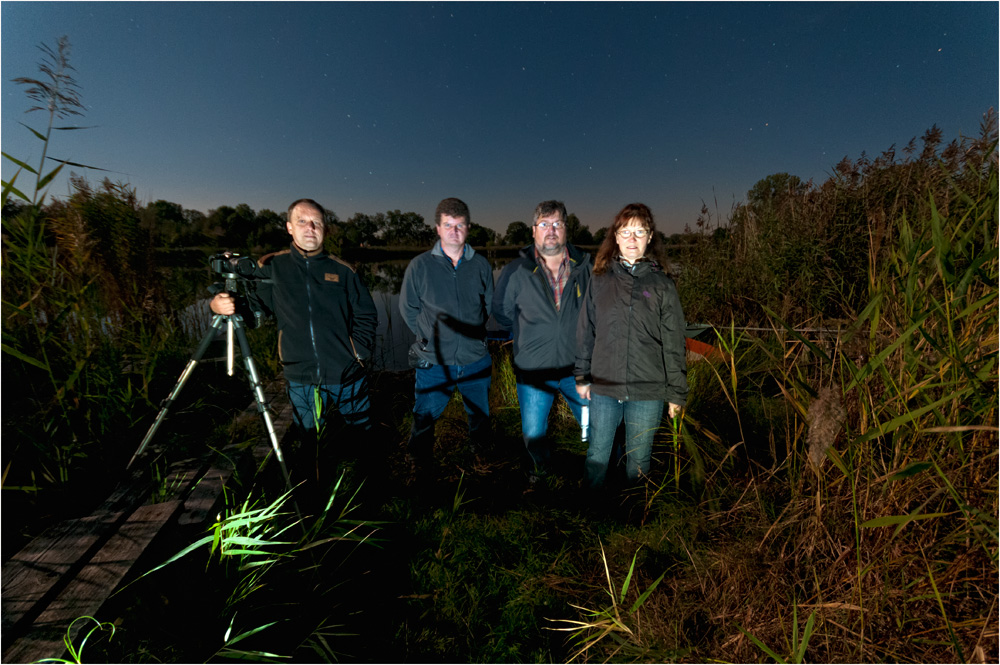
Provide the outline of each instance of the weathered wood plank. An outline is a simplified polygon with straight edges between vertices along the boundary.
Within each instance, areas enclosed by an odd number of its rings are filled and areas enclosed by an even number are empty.
[[[205,524],[209,519],[213,519],[221,507],[224,497],[223,490],[233,473],[234,467],[227,456],[222,456],[216,462],[202,477],[189,494],[183,505],[183,511],[177,520],[181,526]]]
[[[214,519],[221,508],[224,500],[223,488],[226,487],[239,465],[241,455],[223,454],[218,458],[193,489],[184,504],[184,511],[177,520],[180,525],[203,525]],[[279,442],[287,430],[291,421],[291,406],[286,397],[283,381],[277,380],[268,385],[265,390],[265,396]],[[265,430],[259,443],[253,447],[253,457],[258,467],[271,450],[270,440]],[[261,418],[255,400],[241,414],[242,418]],[[228,454],[233,452],[227,448]]]
[[[205,523],[218,509],[223,497],[223,488],[233,475],[233,461],[223,456],[202,477],[201,470],[185,469],[173,474],[167,482],[173,486],[174,495],[182,497],[191,484],[196,482],[183,505],[178,501],[147,506],[131,512],[148,497],[152,487],[139,468],[90,516],[65,522],[50,528],[2,566],[2,617],[4,662],[16,662],[22,658],[33,660],[62,651],[65,632],[72,620],[85,614],[86,603],[79,598],[80,589],[99,589],[118,574],[125,575],[146,546],[132,548],[133,554],[128,554],[127,543],[147,543],[159,530],[155,520],[146,519],[162,511],[170,512],[168,520],[183,510],[178,522],[184,524]],[[292,412],[284,391],[284,381],[271,382],[265,391],[279,440],[283,438],[292,420]],[[260,464],[272,450],[266,432],[260,444],[252,450]],[[17,639],[17,650],[12,642],[25,632],[33,620],[32,633]],[[254,401],[246,411],[256,413],[257,407]],[[126,519],[130,513],[136,515],[135,521]],[[113,590],[107,587],[105,596]]]
[[[120,484],[108,499],[90,516],[65,522],[51,528],[35,539],[2,566],[2,625],[4,644],[8,642],[18,624],[40,611],[44,604],[58,593],[73,573],[81,568],[111,535],[119,523],[148,495],[150,485],[140,480],[141,476],[136,471],[129,480]]]
[[[16,640],[3,655],[3,662],[31,662],[44,658],[58,658],[65,654],[64,638],[74,619],[84,616],[97,616],[100,609],[160,531],[181,509],[182,501],[176,500],[170,502],[144,506],[136,509],[89,562],[35,620],[28,634]],[[79,621],[69,632],[70,642],[75,643],[80,630],[88,630],[91,625]]]

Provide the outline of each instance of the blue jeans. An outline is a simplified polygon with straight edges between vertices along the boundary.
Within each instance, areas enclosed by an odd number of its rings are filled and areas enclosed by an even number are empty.
[[[661,421],[664,405],[663,401],[623,401],[592,393],[590,408],[590,441],[585,464],[584,486],[598,490],[604,483],[617,427],[624,419],[627,462],[626,472],[629,479],[635,481],[648,474],[654,435]]]
[[[370,427],[369,416],[370,404],[367,377],[363,377],[351,383],[314,385],[288,381],[288,395],[293,408],[294,423],[307,432],[314,431],[325,423],[325,414],[332,401],[348,425],[366,430]],[[317,390],[320,398],[319,412],[317,414],[316,396]]]
[[[465,408],[469,418],[470,436],[474,442],[478,435],[489,428],[489,404],[488,393],[491,380],[492,359],[487,353],[483,358],[468,365],[432,365],[427,368],[417,368],[415,378],[415,395],[413,411],[414,415],[409,444],[411,453],[420,457],[429,457],[433,449],[435,421],[441,416],[449,402],[455,389],[462,395]]]
[[[551,455],[551,449],[547,438],[548,420],[556,395],[561,393],[564,397],[577,421],[581,421],[581,408],[588,403],[577,394],[575,377],[570,374],[559,378],[542,379],[526,373],[518,376],[516,387],[520,409],[523,435],[527,451],[536,469],[543,469]]]

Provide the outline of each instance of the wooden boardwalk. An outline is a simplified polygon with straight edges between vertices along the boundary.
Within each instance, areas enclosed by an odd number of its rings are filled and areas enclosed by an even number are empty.
[[[224,488],[242,464],[261,465],[273,451],[265,432],[260,443],[239,455],[221,454],[196,466],[175,470],[167,482],[175,497],[163,503],[148,503],[153,489],[148,473],[137,467],[91,515],[63,522],[47,530],[2,565],[2,663],[25,663],[66,656],[64,639],[73,620],[84,615],[97,617],[106,600],[126,579],[141,555],[158,538],[169,537],[170,532],[183,525],[208,525],[222,505]],[[265,390],[279,441],[284,437],[291,421],[291,411],[281,381],[276,381]],[[255,401],[239,418],[260,418]],[[70,637],[75,642],[77,632],[85,626],[79,621]]]

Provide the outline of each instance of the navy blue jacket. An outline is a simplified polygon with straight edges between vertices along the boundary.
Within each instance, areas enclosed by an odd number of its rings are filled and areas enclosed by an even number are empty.
[[[467,365],[483,358],[489,352],[486,343],[486,324],[491,314],[494,285],[490,263],[466,244],[462,259],[457,268],[442,250],[438,241],[432,249],[415,257],[406,268],[400,295],[400,310],[407,325],[417,338],[411,350],[419,360],[440,365]]]

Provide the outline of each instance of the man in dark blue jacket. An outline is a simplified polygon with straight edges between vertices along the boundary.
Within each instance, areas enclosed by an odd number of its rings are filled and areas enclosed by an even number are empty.
[[[369,389],[364,364],[372,354],[377,323],[377,312],[371,295],[351,265],[324,251],[325,210],[312,199],[299,199],[289,206],[286,229],[293,239],[289,249],[263,256],[258,262],[257,277],[262,278],[253,296],[267,315],[277,318],[279,352],[296,424],[306,433],[317,432],[323,424],[325,412],[332,402],[355,433],[369,430]],[[226,316],[235,312],[235,303],[228,293],[219,293],[211,303],[212,311]]]
[[[407,325],[417,338],[409,353],[411,364],[416,369],[414,415],[409,444],[409,453],[414,461],[422,464],[429,460],[433,447],[435,422],[441,416],[456,388],[461,392],[469,419],[470,437],[473,448],[490,437],[488,392],[491,376],[491,360],[486,343],[486,324],[490,316],[494,284],[490,263],[465,242],[469,229],[470,217],[467,205],[459,199],[449,198],[440,202],[435,213],[438,240],[432,249],[414,258],[406,268],[400,294],[400,310]]]
[[[533,483],[543,473],[551,452],[547,437],[548,417],[557,394],[562,394],[579,422],[586,402],[577,393],[573,374],[578,316],[591,278],[590,255],[567,243],[566,210],[561,201],[544,201],[535,208],[533,230],[534,244],[522,249],[519,257],[505,267],[498,279],[494,295],[493,314],[498,323],[513,334],[513,357],[522,422],[522,432],[533,467],[530,477]]]

